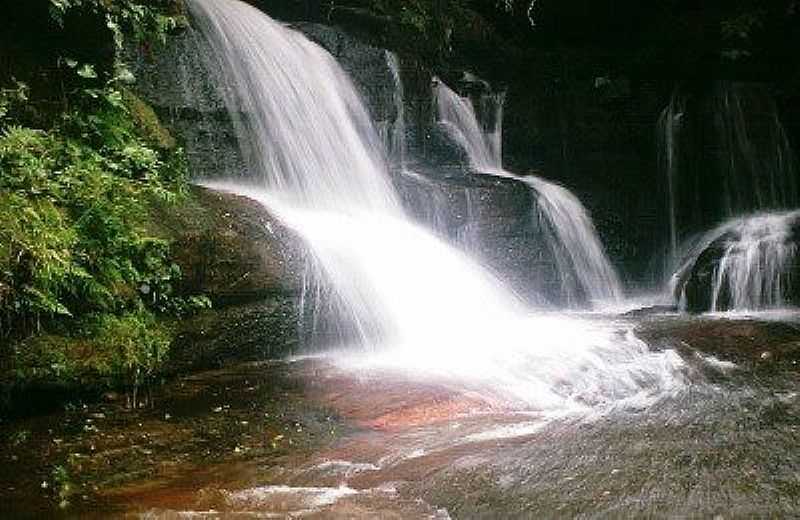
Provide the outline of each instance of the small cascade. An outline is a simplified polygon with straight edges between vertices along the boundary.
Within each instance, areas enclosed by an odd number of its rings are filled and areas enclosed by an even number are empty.
[[[723,208],[730,216],[758,210],[777,209],[796,207],[800,201],[797,182],[794,155],[778,115],[772,97],[764,90],[751,85],[723,82],[717,86],[714,98],[715,125],[719,136],[718,162],[721,166],[723,182],[721,186],[723,198]]]
[[[758,310],[783,307],[796,301],[798,267],[797,244],[800,227],[800,211],[760,214],[731,220],[703,235],[687,253],[684,262],[672,278],[672,289],[683,310],[701,311]]]
[[[400,168],[401,171],[405,170],[407,153],[406,150],[406,135],[404,90],[400,70],[400,64],[397,56],[393,53],[389,51],[385,51],[387,65],[393,81],[394,87],[393,92],[394,120],[388,125],[387,140],[387,152],[392,166]]]
[[[752,310],[783,305],[788,266],[794,253],[788,226],[792,219],[787,212],[800,205],[795,158],[771,97],[763,88],[743,83],[720,82],[709,92],[691,92],[679,87],[662,113],[658,125],[658,156],[668,185],[669,245],[672,268],[676,270],[671,281],[673,291],[683,307],[693,310]],[[701,274],[714,282],[696,283],[696,275]],[[712,270],[705,264],[710,257],[716,261]],[[708,232],[709,226],[721,221],[726,222]],[[698,233],[702,233],[699,241],[693,239]],[[698,294],[701,289],[709,294]]]
[[[569,304],[575,305],[587,298],[591,302],[617,301],[622,297],[622,290],[618,275],[608,259],[590,216],[588,212],[575,195],[565,188],[535,176],[519,176],[502,169],[502,112],[503,98],[494,95],[482,103],[496,119],[492,126],[480,124],[473,102],[467,97],[460,96],[438,79],[434,84],[434,93],[439,121],[450,137],[467,152],[472,168],[482,174],[515,179],[527,183],[536,200],[537,221],[545,224],[542,228],[545,233],[548,246],[555,258],[564,296]]]
[[[765,211],[788,210],[800,206],[800,192],[794,155],[771,96],[761,87],[743,83],[720,82],[709,91],[689,91],[681,86],[676,89],[658,121],[658,154],[660,167],[667,181],[670,234],[670,249],[674,256],[682,241],[716,223],[739,216]]]
[[[481,125],[473,103],[468,97],[461,97],[440,80],[435,77],[434,82],[434,98],[436,104],[439,124],[443,126],[451,138],[466,151],[471,167],[480,172],[489,172],[502,169],[502,133],[501,128],[503,100],[501,94],[488,95],[482,96],[482,105],[495,105],[495,123],[493,129],[488,129]]]
[[[685,100],[677,89],[671,97],[670,102],[660,115],[657,125],[658,130],[657,137],[657,148],[659,164],[666,175],[668,191],[669,236],[669,255],[668,262],[672,267],[677,263],[678,239],[677,217],[675,208],[677,175],[679,170],[678,139],[680,132],[682,119],[685,113]]]

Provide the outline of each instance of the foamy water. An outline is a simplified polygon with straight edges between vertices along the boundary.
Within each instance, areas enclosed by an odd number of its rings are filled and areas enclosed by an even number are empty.
[[[239,141],[251,169],[246,179],[205,181],[203,185],[253,198],[295,231],[308,246],[309,262],[332,293],[334,320],[347,326],[346,332],[329,339],[328,352],[338,366],[357,374],[390,372],[414,380],[435,381],[514,409],[581,410],[624,403],[641,407],[681,386],[681,360],[672,352],[651,352],[625,325],[564,315],[533,313],[503,282],[474,260],[408,218],[397,202],[379,138],[354,87],[333,58],[318,46],[238,0],[192,0],[192,12],[214,51],[207,59],[230,79],[224,94],[233,118],[239,122]],[[528,179],[540,198],[540,211],[550,219],[566,256],[561,258],[578,275],[591,299],[619,296],[618,281],[602,250],[588,214],[566,189],[535,179]],[[463,100],[452,111],[474,140],[475,114]],[[395,60],[388,60],[395,75],[400,73]]]

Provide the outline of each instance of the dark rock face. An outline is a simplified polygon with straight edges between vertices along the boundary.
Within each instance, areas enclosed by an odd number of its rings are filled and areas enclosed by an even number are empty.
[[[174,247],[177,262],[183,272],[183,291],[189,294],[208,294],[218,307],[256,301],[278,294],[290,296],[298,292],[301,284],[304,256],[301,240],[272,216],[259,204],[247,198],[196,187],[197,202],[207,210],[206,220],[178,233],[179,238]]]
[[[210,52],[203,38],[191,27],[169,38],[167,45],[156,48],[130,47],[126,49],[127,57],[138,80],[136,87],[139,95],[152,106],[162,122],[174,135],[179,136],[188,158],[193,177],[197,179],[228,176],[238,176],[247,171],[237,143],[235,131],[223,99],[219,92],[219,86],[225,84],[219,73],[205,63],[202,53]]]
[[[504,162],[509,170],[519,172],[536,171],[541,176],[564,185],[580,199],[590,212],[611,260],[622,271],[623,277],[634,283],[651,283],[652,260],[668,236],[666,180],[656,167],[655,123],[663,106],[662,96],[667,86],[655,81],[631,81],[606,76],[601,66],[594,70],[576,58],[543,53],[528,65],[538,72],[535,77],[509,84],[505,113],[504,140]]]
[[[724,242],[735,237],[729,236],[714,242],[700,254],[693,266],[681,276],[676,291],[676,299],[680,300],[683,294],[685,310],[695,313],[705,312],[711,310],[714,278],[720,262],[724,254]],[[730,300],[726,290],[721,296],[724,303]]]
[[[696,363],[697,359],[695,354],[699,352],[705,355],[712,355],[723,361],[733,362],[745,369],[754,369],[761,373],[779,370],[790,370],[796,373],[800,359],[800,331],[796,324],[753,320],[737,320],[671,317],[656,317],[641,322],[636,328],[636,335],[653,348],[675,348],[689,361]]]
[[[298,344],[299,295],[304,271],[305,251],[301,240],[272,216],[259,204],[247,198],[197,187],[193,189],[193,202],[177,210],[173,207],[166,208],[161,220],[169,235],[177,238],[173,244],[173,255],[183,274],[182,285],[178,290],[186,294],[206,294],[212,301],[213,307],[178,323],[178,334],[170,349],[170,358],[164,370],[171,373],[222,366],[237,362],[281,357],[295,351]]]
[[[239,362],[280,358],[296,352],[298,347],[297,309],[298,301],[292,294],[276,294],[250,303],[219,307],[206,311],[181,322],[178,334],[172,345],[167,371],[171,373],[185,373],[190,371],[228,366]]]

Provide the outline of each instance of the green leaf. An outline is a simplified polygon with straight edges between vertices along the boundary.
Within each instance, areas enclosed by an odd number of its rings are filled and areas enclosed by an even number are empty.
[[[94,79],[98,77],[93,65],[89,64],[85,64],[77,70],[77,74],[81,77],[87,79]]]

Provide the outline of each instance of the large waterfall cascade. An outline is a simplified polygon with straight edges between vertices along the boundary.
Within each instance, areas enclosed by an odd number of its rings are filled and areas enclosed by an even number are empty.
[[[686,289],[682,286],[705,251],[714,246],[718,257],[711,278],[708,310],[754,310],[785,305],[784,293],[793,263],[795,248],[791,229],[797,219],[792,209],[800,207],[800,197],[795,159],[773,101],[767,92],[752,85],[721,82],[707,95],[692,94],[677,88],[658,120],[658,157],[668,185],[669,240],[670,262],[673,272],[669,287],[684,307],[686,303]],[[701,137],[705,140],[703,150],[695,150],[693,141]]]
[[[239,0],[192,0],[189,4],[193,18],[212,45],[207,60],[229,80],[222,86],[249,169],[242,178],[205,181],[206,185],[248,196],[260,202],[306,240],[314,264],[336,297],[337,318],[349,327],[338,345],[332,340],[330,354],[343,366],[365,370],[395,370],[416,377],[436,377],[465,388],[498,395],[527,406],[569,408],[621,402],[644,403],[682,385],[682,362],[672,351],[652,352],[623,325],[564,315],[531,313],[503,283],[472,259],[413,222],[405,214],[394,191],[379,136],[349,78],[326,51]]]
[[[227,83],[221,88],[228,111],[232,115],[241,149],[250,168],[245,177],[293,206],[342,211],[376,210],[386,214],[400,215],[400,205],[387,175],[374,174],[385,170],[383,151],[369,114],[350,80],[331,55],[296,31],[289,30],[256,10],[235,2],[196,1],[189,5],[201,32],[207,37],[213,52],[210,67],[221,69],[219,76]]]
[[[562,290],[568,302],[578,303],[580,294],[585,294],[591,302],[599,303],[619,300],[623,293],[618,275],[608,258],[589,214],[577,197],[564,187],[535,176],[519,176],[502,169],[502,122],[503,96],[495,94],[483,96],[483,112],[493,115],[493,122],[489,125],[481,124],[472,100],[458,94],[438,79],[433,86],[439,122],[455,142],[464,148],[474,170],[482,174],[516,179],[528,184],[536,201],[537,213],[536,218],[544,222],[545,239],[555,258],[561,278]]]

